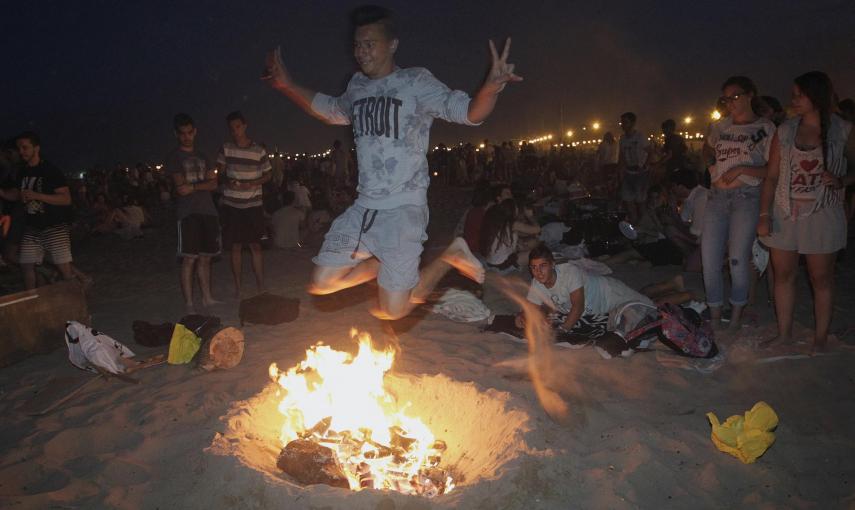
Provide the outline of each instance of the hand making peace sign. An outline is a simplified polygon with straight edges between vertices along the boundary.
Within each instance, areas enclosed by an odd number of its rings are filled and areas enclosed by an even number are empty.
[[[515,82],[524,80],[521,76],[514,74],[514,69],[515,65],[507,63],[508,58],[511,45],[511,38],[507,37],[502,53],[500,58],[492,40],[489,40],[489,46],[492,60],[491,67],[486,80],[486,83],[494,87],[496,93],[501,92],[508,82]]]

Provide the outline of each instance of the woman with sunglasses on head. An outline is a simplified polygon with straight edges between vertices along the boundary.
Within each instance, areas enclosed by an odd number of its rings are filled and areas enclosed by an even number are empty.
[[[792,107],[796,116],[782,124],[773,139],[767,179],[764,184],[757,233],[770,249],[775,276],[775,304],[778,326],[778,340],[788,344],[792,339],[792,324],[795,295],[794,283],[800,255],[804,254],[814,297],[815,329],[813,349],[822,350],[826,343],[831,319],[834,266],[837,252],[847,245],[847,229],[844,207],[844,187],[855,182],[855,140],[851,124],[838,115],[832,83],[824,73],[814,71],[802,75],[793,80]]]
[[[711,183],[701,239],[701,246],[704,281],[713,327],[720,328],[724,298],[724,283],[722,267],[727,252],[731,278],[731,329],[736,330],[740,327],[742,312],[748,300],[752,269],[751,247],[755,239],[759,211],[760,185],[765,177],[772,137],[776,128],[772,122],[755,114],[752,108],[752,101],[757,95],[757,88],[749,78],[735,75],[724,82],[720,101],[726,105],[726,116],[711,129],[704,150],[706,160],[715,160],[709,168]]]

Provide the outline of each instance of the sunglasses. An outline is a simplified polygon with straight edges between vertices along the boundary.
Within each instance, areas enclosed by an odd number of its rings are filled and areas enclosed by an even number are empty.
[[[721,96],[719,99],[720,102],[727,103],[734,102],[738,100],[740,98],[745,95],[744,91],[743,93],[735,94],[731,96]]]

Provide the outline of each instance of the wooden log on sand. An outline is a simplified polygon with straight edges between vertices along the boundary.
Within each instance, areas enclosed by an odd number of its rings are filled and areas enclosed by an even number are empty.
[[[288,443],[282,450],[277,461],[277,466],[303,485],[322,484],[348,489],[349,483],[340,466],[333,450],[329,448],[304,439],[298,439]]]
[[[46,353],[65,345],[64,336],[66,321],[74,320],[86,324],[90,323],[86,300],[82,287],[77,281],[69,280],[48,285],[31,290],[0,296],[0,363],[0,367],[11,364],[33,354]]]
[[[199,356],[199,367],[208,371],[216,369],[227,369],[232,368],[238,364],[242,358],[244,350],[244,335],[239,329],[232,327],[226,327],[214,333],[210,340],[204,343],[202,347],[202,351]]]

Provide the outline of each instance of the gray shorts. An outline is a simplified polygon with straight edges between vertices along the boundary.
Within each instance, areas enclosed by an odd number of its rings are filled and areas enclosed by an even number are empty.
[[[798,217],[794,219],[785,218],[783,211],[776,206],[773,211],[772,220],[772,230],[770,236],[761,239],[762,243],[771,248],[788,251],[794,251],[800,254],[823,254],[834,253],[845,247],[847,242],[847,227],[844,208],[841,204],[825,207],[807,216]]]
[[[623,177],[620,194],[623,201],[630,202],[642,203],[646,202],[649,185],[649,172],[646,171],[631,173],[626,171]]]
[[[428,206],[406,205],[386,210],[367,209],[355,203],[335,219],[326,235],[320,251],[313,261],[316,265],[328,267],[352,267],[374,255],[381,263],[378,276],[378,284],[385,289],[392,291],[403,291],[412,289],[419,282],[419,265],[424,243],[427,239],[426,231],[429,217]]]

